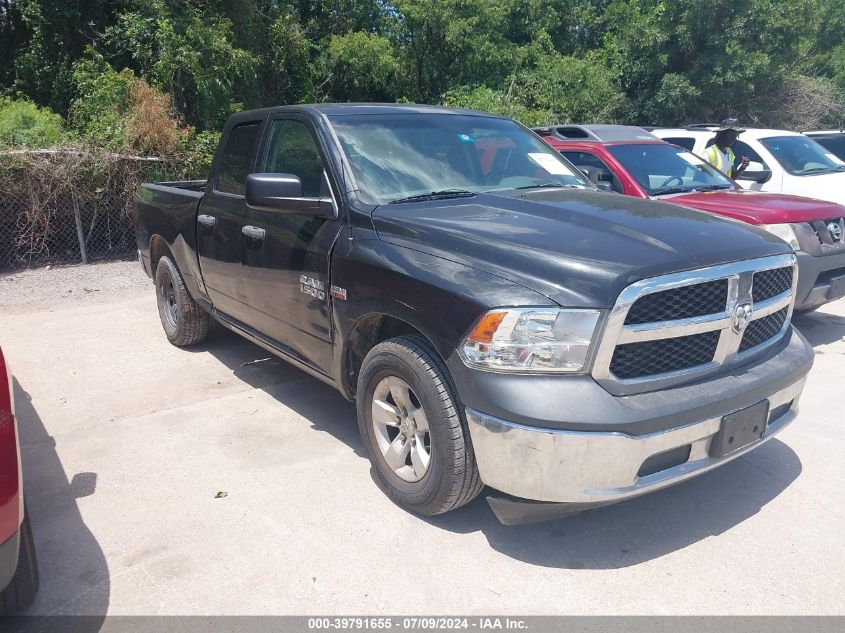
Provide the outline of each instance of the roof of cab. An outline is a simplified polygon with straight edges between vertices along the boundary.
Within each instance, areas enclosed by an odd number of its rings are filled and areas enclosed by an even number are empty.
[[[460,108],[452,108],[420,104],[372,103],[319,103],[317,104],[303,104],[280,106],[251,110],[238,113],[234,116],[245,117],[267,114],[271,115],[286,112],[318,111],[326,115],[378,115],[403,113],[410,114],[419,114],[417,113],[477,116],[502,119],[508,118],[493,114]]]
[[[659,139],[641,127],[633,126],[604,124],[590,125],[567,124],[544,127],[531,128],[540,136],[565,141],[588,141],[608,143],[612,142],[647,141],[659,141]]]

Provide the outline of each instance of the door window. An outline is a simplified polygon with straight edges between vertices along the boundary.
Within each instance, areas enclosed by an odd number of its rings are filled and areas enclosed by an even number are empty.
[[[736,169],[739,164],[742,157],[744,156],[748,157],[750,161],[760,163],[764,169],[767,169],[766,164],[758,153],[747,144],[739,140],[738,139],[732,148],[735,156],[734,169]]]
[[[603,160],[597,156],[589,152],[577,151],[561,151],[561,154],[578,168],[587,174],[590,180],[596,183],[603,181],[611,183],[612,189],[618,193],[623,193],[624,189],[621,183],[613,172]]]
[[[303,197],[312,198],[327,197],[329,193],[324,176],[324,164],[315,138],[307,125],[299,120],[285,119],[274,121],[262,170],[266,173],[285,173],[297,176],[303,184]]]
[[[218,171],[216,186],[216,191],[240,195],[244,195],[246,178],[252,171],[261,129],[261,122],[251,122],[235,126],[229,134]]]

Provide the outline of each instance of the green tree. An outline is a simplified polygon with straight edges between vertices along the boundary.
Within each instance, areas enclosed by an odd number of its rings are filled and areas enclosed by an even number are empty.
[[[257,94],[256,88],[258,59],[235,44],[231,22],[227,18],[203,13],[191,5],[173,0],[131,1],[134,9],[120,14],[115,24],[106,31],[111,50],[120,50],[127,66],[137,68],[141,75],[172,95],[176,107],[188,122],[199,127],[219,128],[233,111],[259,104],[251,100],[243,101],[244,97]]]
[[[386,37],[358,31],[342,35],[332,35],[327,48],[329,79],[331,87],[330,96],[336,101],[390,101],[396,96],[395,82],[398,65],[391,43]]]

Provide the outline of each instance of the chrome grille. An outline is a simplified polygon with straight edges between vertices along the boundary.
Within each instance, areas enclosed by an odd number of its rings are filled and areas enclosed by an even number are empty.
[[[593,366],[592,376],[616,396],[662,388],[704,376],[726,366],[744,361],[780,340],[789,327],[797,278],[795,256],[790,254],[740,262],[644,280],[631,285],[622,292],[608,318]]]
[[[657,293],[648,294],[636,300],[626,316],[625,324],[635,324],[695,317],[724,311],[726,307],[728,279],[720,279],[709,282],[676,288]]]
[[[611,371],[616,377],[624,379],[681,370],[703,364],[712,360],[719,338],[717,330],[700,334],[619,345],[615,349],[610,367]]]
[[[742,341],[739,348],[740,353],[744,352],[765,342],[778,334],[781,330],[787,318],[787,314],[788,308],[783,308],[779,311],[757,320],[750,323],[743,334]]]
[[[841,218],[813,221],[809,223],[813,230],[820,244],[835,245],[839,245],[845,243],[845,218]]]
[[[752,292],[752,299],[755,303],[769,299],[790,289],[792,285],[792,276],[793,272],[791,268],[776,268],[778,269],[767,270],[754,273],[753,277]]]

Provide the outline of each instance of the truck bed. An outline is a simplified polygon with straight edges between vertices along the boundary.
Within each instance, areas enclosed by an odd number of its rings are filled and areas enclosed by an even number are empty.
[[[196,218],[200,202],[204,194],[206,180],[144,183],[140,185],[135,195],[135,202],[139,255],[148,273],[153,274],[149,261],[149,250],[153,234],[159,234],[169,246],[172,254],[180,268],[186,283],[193,290],[198,289],[199,275],[197,256],[197,235]]]

